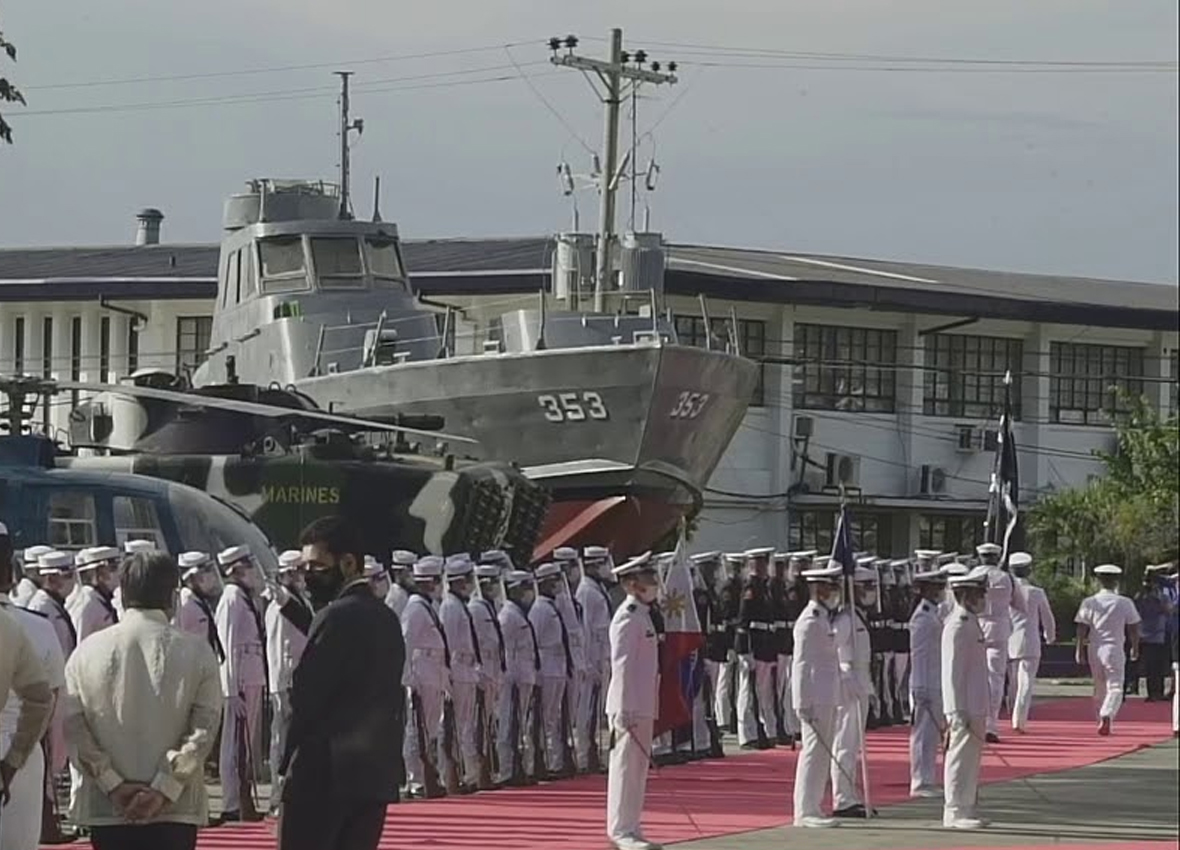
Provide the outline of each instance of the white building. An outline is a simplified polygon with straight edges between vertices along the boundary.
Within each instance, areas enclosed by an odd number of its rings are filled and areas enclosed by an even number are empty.
[[[1004,372],[1011,371],[1023,503],[1042,493],[1083,482],[1102,468],[1091,453],[1112,445],[1107,416],[1114,385],[1147,398],[1163,412],[1177,409],[1177,286],[1017,274],[699,246],[671,246],[666,279],[667,301],[683,343],[706,344],[698,296],[705,295],[714,326],[737,316],[744,354],[763,362],[759,395],[709,485],[694,544],[731,551],[759,544],[825,549],[830,546],[841,484],[853,508],[859,546],[883,553],[904,553],[918,546],[960,551],[980,540],[996,424],[1004,400]],[[177,371],[195,366],[207,347],[217,281],[218,246],[157,244],[159,213],[145,210],[137,247],[0,250],[0,374],[19,372],[85,381],[113,380],[145,366]],[[474,351],[481,342],[481,320],[532,299],[549,281],[550,239],[407,241],[404,252],[416,287],[431,297],[465,307]],[[37,416],[50,429],[65,430],[71,399],[63,399]]]

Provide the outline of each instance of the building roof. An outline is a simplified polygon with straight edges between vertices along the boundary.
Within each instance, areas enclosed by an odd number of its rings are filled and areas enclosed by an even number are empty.
[[[840,306],[963,317],[1009,318],[1044,322],[1171,330],[1177,326],[1177,289],[1175,285],[995,271],[738,248],[674,244],[669,249],[666,284],[669,293],[748,301]],[[153,246],[75,247],[0,250],[0,301],[51,300],[86,300],[99,298],[213,298],[215,291],[219,246],[162,244]],[[554,245],[548,237],[490,239],[404,240],[405,259],[416,286],[425,293],[445,295],[535,291],[546,284]]]

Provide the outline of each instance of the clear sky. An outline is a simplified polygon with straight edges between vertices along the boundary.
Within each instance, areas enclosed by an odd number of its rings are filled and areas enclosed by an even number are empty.
[[[20,50],[19,64],[0,66],[27,93],[28,108],[7,110],[17,145],[0,151],[0,246],[118,244],[133,239],[135,210],[148,205],[163,209],[166,242],[216,241],[223,198],[252,176],[334,176],[336,164],[334,66],[355,70],[354,112],[367,122],[354,160],[358,212],[369,212],[372,175],[383,176],[382,214],[410,236],[542,234],[566,227],[571,213],[553,173],[559,159],[583,169],[601,138],[601,110],[581,75],[548,66],[547,36],[572,32],[584,36],[583,53],[601,54],[609,26],[624,26],[629,47],[682,62],[680,85],[649,92],[640,105],[640,132],[661,121],[639,155],[646,162],[654,139],[663,174],[652,202],[653,224],[673,240],[1165,282],[1177,280],[1177,74],[1095,70],[1093,66],[922,65],[893,58],[852,61],[799,53],[1073,62],[1176,61],[1176,0],[994,0],[961,4],[935,0],[611,0],[593,3],[564,0],[235,0],[88,0],[79,3],[9,2],[0,8],[0,26]],[[362,61],[467,48],[490,48],[457,55]],[[197,106],[192,101],[264,94],[269,97]],[[593,223],[596,200],[581,196],[583,223]],[[213,76],[207,74],[309,65],[325,67]],[[177,102],[183,107],[120,110],[107,107]],[[560,122],[519,75],[523,74],[565,120]],[[76,84],[142,78],[116,86]]]

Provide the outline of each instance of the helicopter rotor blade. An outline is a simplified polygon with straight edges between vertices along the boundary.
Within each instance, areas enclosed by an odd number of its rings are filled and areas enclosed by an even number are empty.
[[[356,429],[376,431],[401,432],[418,436],[478,445],[478,440],[468,437],[420,429],[315,410],[285,407],[148,387],[66,381],[57,381],[56,386],[62,390],[75,390],[85,392],[118,394],[241,413],[276,419],[296,417],[349,426]]]

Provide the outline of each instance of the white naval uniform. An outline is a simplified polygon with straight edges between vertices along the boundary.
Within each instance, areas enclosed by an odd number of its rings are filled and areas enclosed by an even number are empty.
[[[211,605],[187,587],[181,587],[179,606],[174,619],[174,625],[180,630],[203,638],[209,643],[219,661],[225,657],[216,628],[215,613]]]
[[[407,603],[410,595],[406,589],[396,582],[391,582],[390,588],[385,597],[385,604],[401,618]]]
[[[1024,730],[1027,724],[1041,653],[1041,641],[1043,632],[1045,643],[1052,644],[1056,639],[1056,625],[1052,610],[1044,590],[1030,583],[1026,578],[1016,578],[1016,584],[1025,602],[1025,611],[1012,611],[1012,631],[1008,645],[1010,691],[1014,691],[1011,698],[1012,705],[1011,720],[1013,729]]]
[[[272,783],[270,806],[273,811],[281,798],[281,778],[278,773],[285,747],[292,711],[290,696],[294,671],[300,661],[308,643],[308,631],[313,614],[310,604],[295,591],[286,589],[268,602],[264,616],[268,680],[272,712],[269,748],[269,761]],[[282,612],[285,604],[301,606],[306,616],[306,622],[298,625]]]
[[[575,732],[574,738],[577,746],[576,759],[580,767],[588,767],[591,747],[598,753],[603,730],[604,700],[609,680],[611,607],[609,597],[599,581],[584,575],[576,590],[575,598],[581,606],[585,633],[586,675],[577,706]]]
[[[244,747],[248,758],[253,760],[260,751],[261,724],[264,692],[267,686],[267,664],[265,650],[265,628],[261,614],[255,606],[259,605],[241,585],[232,582],[226,585],[215,612],[215,621],[218,637],[226,655],[220,666],[222,689],[225,700],[219,763],[219,771],[225,811],[238,811],[240,794],[238,756],[239,736],[245,733]],[[244,772],[254,776],[253,764]]]
[[[801,614],[794,628],[794,651],[792,669],[792,693],[793,707],[801,722],[802,748],[796,766],[793,807],[794,821],[798,826],[804,818],[822,818],[821,807],[829,778],[836,714],[840,698],[840,668],[835,629],[826,608],[812,599]]]
[[[609,631],[611,671],[605,706],[615,739],[609,758],[607,800],[607,836],[613,842],[643,839],[641,825],[658,691],[658,642],[649,606],[629,595],[614,614]]]
[[[911,793],[938,788],[937,759],[943,735],[944,711],[942,696],[941,644],[943,624],[938,605],[924,598],[917,605],[909,621],[911,666],[909,687],[912,721],[910,740]]]
[[[585,765],[580,760],[579,752],[585,753],[589,748],[579,740],[577,721],[578,709],[587,686],[589,673],[586,643],[586,628],[580,604],[572,596],[559,591],[555,599],[559,613],[566,628],[570,655],[572,663],[572,673],[568,679],[564,699],[568,725],[562,732],[572,740],[575,768],[584,769]]]
[[[31,611],[47,618],[57,637],[64,658],[67,662],[77,645],[78,639],[73,623],[63,603],[43,589],[38,589],[26,607]],[[48,777],[55,777],[65,769],[68,761],[68,756],[64,730],[61,704],[57,703],[54,708],[47,733],[49,748]]]
[[[840,672],[840,700],[836,710],[833,740],[833,754],[835,758],[831,766],[833,809],[839,811],[863,803],[856,781],[859,771],[861,750],[864,744],[864,733],[869,704],[869,696],[872,692],[871,659],[872,655],[868,629],[863,616],[858,610],[855,619],[850,609],[846,608],[836,616],[834,623]]]
[[[481,678],[483,662],[473,620],[465,601],[449,591],[444,597],[439,612],[451,656],[451,701],[453,712],[455,739],[459,761],[455,766],[460,781],[474,786],[478,779],[478,754],[476,744],[476,691]],[[439,764],[446,770],[451,756],[443,746]]]
[[[0,850],[37,850],[40,844],[43,802],[46,788],[44,751],[37,745],[10,784],[10,799],[0,817]],[[46,618],[15,606],[6,598],[2,598],[0,605],[20,623],[45,668],[50,687],[56,694],[65,688],[64,670],[65,661],[57,634]],[[21,705],[20,699],[11,693],[0,695],[5,700],[0,711],[0,760],[6,755],[20,715]]]
[[[563,769],[563,731],[561,721],[561,709],[569,676],[572,672],[572,661],[569,650],[569,639],[565,623],[552,599],[539,593],[529,611],[529,620],[534,629],[538,643],[540,658],[541,711],[546,750],[545,757],[547,769],[551,772]]]
[[[979,776],[989,710],[989,682],[988,649],[977,617],[959,604],[952,609],[943,631],[941,642],[941,673],[943,701],[950,732],[949,743],[944,762],[944,826],[955,820],[976,818]]]
[[[79,643],[91,634],[116,624],[118,616],[112,602],[105,597],[98,588],[78,582],[77,593],[71,595],[72,604],[67,604],[67,609],[73,623]]]
[[[22,577],[15,588],[10,592],[10,598],[14,605],[23,608],[27,608],[29,603],[39,588],[32,580],[27,577]]]
[[[421,721],[428,757],[432,765],[438,765],[436,754],[439,747],[443,700],[450,687],[449,653],[441,622],[430,599],[423,594],[412,593],[400,617],[407,658],[402,680],[413,695],[406,714],[407,722],[403,748],[408,783],[413,791],[421,790],[424,783],[424,770],[419,742],[418,718],[415,713],[415,707],[421,708]]]
[[[540,660],[536,636],[525,612],[515,601],[508,600],[501,606],[498,616],[505,649],[505,674],[501,685],[497,710],[499,721],[497,738],[499,769],[498,780],[505,781],[512,777],[514,753],[519,753],[521,758],[520,771],[526,776],[535,776],[535,755],[532,751],[532,704],[533,690],[539,674]]]
[[[1075,618],[1076,623],[1088,626],[1088,659],[1094,685],[1094,698],[1099,718],[1114,719],[1122,705],[1125,670],[1125,643],[1127,627],[1141,622],[1141,618],[1132,600],[1113,591],[1102,588],[1098,593],[1083,600]]]
[[[997,566],[992,566],[988,573],[986,608],[978,617],[987,650],[989,697],[986,732],[998,735],[998,719],[1003,701],[1004,687],[1008,663],[1008,644],[1012,626],[1011,616],[1014,611],[1026,611],[1023,595],[1014,584],[1012,576]]]
[[[497,612],[494,603],[474,594],[467,604],[474,626],[482,659],[479,687],[483,694],[484,714],[483,747],[482,756],[496,746],[498,731],[498,715],[499,697],[505,679],[507,663]],[[492,766],[489,759],[489,771]]]

